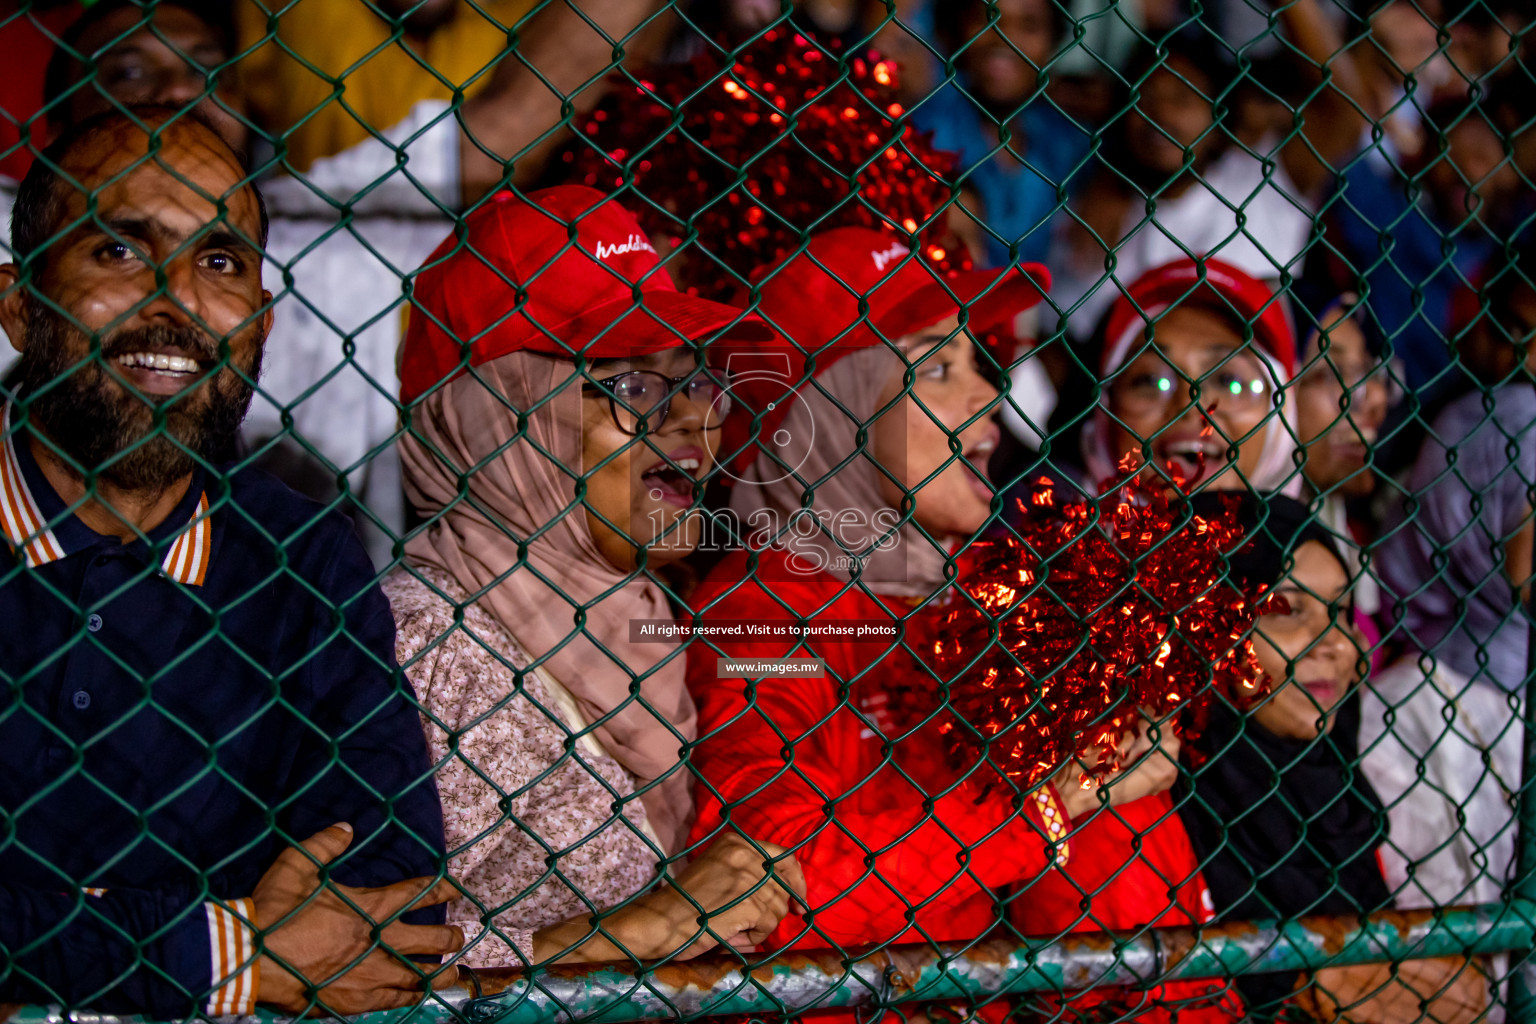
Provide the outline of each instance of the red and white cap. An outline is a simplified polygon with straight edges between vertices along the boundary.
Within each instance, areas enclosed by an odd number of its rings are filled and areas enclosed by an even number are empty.
[[[1289,380],[1295,373],[1297,359],[1295,334],[1285,305],[1271,288],[1240,269],[1213,258],[1183,258],[1146,271],[1112,305],[1106,325],[1100,369],[1103,376],[1120,368],[1149,323],[1174,306],[1199,306],[1236,317],[1252,326],[1254,342],[1275,363],[1282,380]]]
[[[444,240],[414,279],[411,311],[400,359],[401,399],[409,402],[467,369],[515,351],[531,351],[564,358],[626,358],[665,350],[720,333],[765,342],[775,337],[761,319],[738,308],[679,292],[634,216],[599,191],[582,186],[559,186],[520,197],[500,192],[466,217],[461,231]]]
[[[1254,348],[1282,388],[1294,377],[1297,361],[1296,338],[1287,307],[1267,285],[1239,269],[1214,258],[1182,258],[1144,272],[1125,290],[1112,306],[1106,322],[1100,365],[1100,381],[1106,381],[1124,366],[1142,340],[1148,324],[1155,324],[1167,310],[1177,307],[1197,306],[1241,320],[1252,327]],[[1259,461],[1246,483],[1258,491],[1278,489],[1294,494],[1301,478],[1294,469],[1296,427],[1294,403],[1284,401],[1276,391],[1276,414],[1268,417],[1258,442],[1262,445]],[[1101,389],[1099,408],[1082,433],[1081,444],[1087,470],[1096,482],[1114,476],[1121,452],[1110,449],[1109,388]]]
[[[947,275],[929,265],[914,246],[896,235],[863,227],[835,229],[813,237],[802,251],[776,267],[758,269],[751,278],[760,291],[756,311],[778,332],[765,344],[743,344],[733,337],[713,349],[726,354],[726,365],[735,372],[734,356],[750,356],[756,363],[774,359],[788,374],[787,386],[774,387],[765,379],[756,396],[750,379],[733,385],[751,409],[767,410],[771,401],[778,405],[765,422],[770,428],[785,412],[778,399],[804,381],[811,357],[820,371],[854,350],[892,342],[964,310],[966,325],[978,339],[1013,343],[1013,321],[1017,314],[1039,303],[1051,285],[1051,274],[1040,264],[1026,264],[1000,271],[967,271]]]

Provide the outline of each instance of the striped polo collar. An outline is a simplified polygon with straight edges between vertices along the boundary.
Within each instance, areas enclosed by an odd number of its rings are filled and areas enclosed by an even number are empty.
[[[11,403],[6,403],[0,421],[3,425],[0,440],[0,530],[11,550],[20,554],[29,567],[35,568],[63,558],[82,547],[81,543],[67,544],[72,530],[67,517],[55,516],[49,523],[29,482],[22,462],[32,463],[31,453],[18,444],[12,424],[13,409]],[[198,499],[166,548],[160,571],[167,577],[191,586],[203,586],[211,555],[213,533],[209,500],[205,489],[198,489]],[[186,501],[172,516],[186,515]],[[160,527],[155,533],[162,534],[167,527]],[[50,488],[49,498],[58,503]],[[90,533],[81,523],[80,531]],[[158,536],[151,539],[164,543]]]

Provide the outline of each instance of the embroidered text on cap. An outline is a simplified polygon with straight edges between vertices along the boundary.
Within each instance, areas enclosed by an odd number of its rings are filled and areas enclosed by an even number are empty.
[[[878,272],[883,272],[891,262],[909,254],[908,248],[898,243],[884,250],[871,252],[871,256]]]
[[[599,260],[605,259],[611,256],[643,251],[655,254],[657,252],[644,236],[631,233],[625,242],[610,246],[599,240],[596,247],[595,258]]]

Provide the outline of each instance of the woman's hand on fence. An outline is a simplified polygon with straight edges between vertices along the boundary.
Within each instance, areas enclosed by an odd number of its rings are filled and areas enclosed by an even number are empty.
[[[751,841],[734,832],[725,832],[668,886],[658,889],[654,895],[668,900],[667,916],[672,925],[668,951],[686,946],[683,958],[695,956],[722,943],[743,951],[763,943],[788,913],[791,899],[804,908],[807,888],[800,865],[782,846],[766,841]]]
[[[1307,1015],[1319,1021],[1380,1022],[1432,1020],[1452,1024],[1469,1024],[1482,1018],[1488,1003],[1489,981],[1480,962],[1459,957],[1447,957],[1390,964],[1366,964],[1320,969],[1310,981],[1303,977],[1295,1000]]]
[[[1085,789],[1081,784],[1083,768],[1074,761],[1052,779],[1067,813],[1074,819],[1106,805],[1121,805],[1169,789],[1178,778],[1180,742],[1170,722],[1156,724],[1144,718],[1136,732],[1126,737],[1119,748],[1120,769]]]
[[[458,927],[411,925],[396,921],[378,929],[377,925],[408,906],[412,909],[447,902],[458,892],[448,879],[419,878],[373,888],[353,888],[330,882],[321,888],[319,868],[341,854],[353,840],[351,826],[338,823],[279,855],[258,883],[253,895],[255,924],[262,931],[257,1002],[291,1013],[307,1012],[319,1002],[334,1013],[349,1014],[413,1005],[422,997],[422,970],[408,966],[400,957],[452,955],[463,946],[463,933]],[[450,967],[435,981],[441,988],[453,984],[457,970]]]
[[[533,961],[562,963],[619,960],[649,961],[675,955],[687,959],[723,944],[744,950],[764,942],[788,912],[791,899],[804,906],[806,887],[798,861],[781,846],[767,841],[753,842],[734,832],[725,832],[675,878],[662,882],[652,891],[596,918],[587,915],[541,929],[534,936]]]

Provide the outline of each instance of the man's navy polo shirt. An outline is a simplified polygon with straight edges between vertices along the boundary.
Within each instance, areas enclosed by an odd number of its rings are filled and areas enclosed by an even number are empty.
[[[352,823],[355,839],[332,869],[336,882],[375,886],[438,872],[444,849],[441,813],[414,695],[396,666],[392,612],[347,521],[254,470],[221,476],[197,472],[180,506],[146,539],[125,545],[91,531],[68,511],[7,417],[0,449],[0,522],[10,549],[0,551],[0,677],[10,692],[0,703],[0,1001],[52,1003],[176,1019],[203,1013],[250,1012],[255,944],[238,922],[259,879],[283,848],[341,820]],[[442,921],[441,907],[408,914],[407,921]]]

